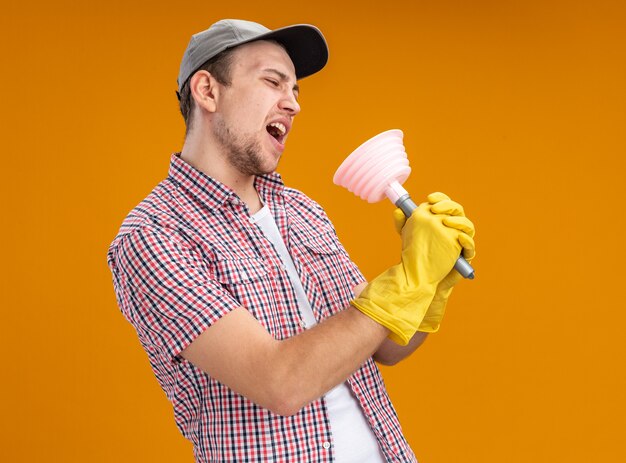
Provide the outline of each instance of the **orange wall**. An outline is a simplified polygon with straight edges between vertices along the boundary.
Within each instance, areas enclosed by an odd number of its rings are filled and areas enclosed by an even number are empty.
[[[477,280],[461,284],[452,297],[443,327],[410,359],[383,372],[407,436],[421,462],[625,462],[625,407],[623,270],[626,91],[626,8],[622,2],[523,1],[309,2],[239,2],[174,1],[44,2],[36,0],[3,4],[1,25],[3,178],[0,183],[3,215],[2,316],[2,409],[0,461],[15,462],[192,462],[191,448],[176,430],[169,404],[156,383],[134,332],[117,309],[104,254],[125,214],[166,174],[169,155],[180,148],[184,131],[174,94],[179,61],[190,35],[222,17],[250,18],[274,27],[299,22],[316,23],[326,34],[332,54],[324,72],[301,82],[303,109],[279,170],[289,184],[307,192],[327,209],[347,249],[369,278],[397,259],[398,247],[388,203],[370,205],[332,184],[332,174],[347,154],[361,142],[387,128],[402,128],[414,171],[406,185],[417,200],[438,189],[461,201],[477,227]]]

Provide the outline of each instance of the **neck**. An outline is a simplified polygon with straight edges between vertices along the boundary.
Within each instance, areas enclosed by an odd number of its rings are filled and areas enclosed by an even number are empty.
[[[229,163],[227,154],[220,151],[218,144],[207,136],[192,130],[187,136],[181,152],[180,158],[195,168],[232,189],[247,206],[252,215],[262,208],[262,204],[254,186],[255,176],[241,173]]]

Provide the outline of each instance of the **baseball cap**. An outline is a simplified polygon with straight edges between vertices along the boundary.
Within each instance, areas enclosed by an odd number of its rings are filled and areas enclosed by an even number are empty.
[[[301,79],[317,72],[324,67],[328,59],[328,49],[326,41],[322,33],[317,27],[307,24],[299,24],[271,30],[260,24],[249,21],[234,19],[224,19],[213,24],[206,30],[193,35],[183,56],[177,81],[179,92],[190,77],[208,60],[224,50],[257,40],[274,40],[284,46],[294,65],[297,79]]]

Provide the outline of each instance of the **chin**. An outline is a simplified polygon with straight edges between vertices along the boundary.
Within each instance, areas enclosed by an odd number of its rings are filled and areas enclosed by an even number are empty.
[[[264,163],[266,164],[262,166],[261,165],[259,170],[263,172],[265,174],[270,174],[274,172],[275,172],[278,167],[281,156],[280,153],[275,159],[268,161],[270,162]]]
[[[259,169],[259,172],[261,172],[257,175],[266,175],[271,174],[275,172],[278,166],[279,165],[276,165],[272,167]]]
[[[256,164],[258,165],[250,165],[241,170],[242,173],[249,175],[266,175],[275,172],[278,166],[278,161],[273,163],[266,163],[262,165]]]

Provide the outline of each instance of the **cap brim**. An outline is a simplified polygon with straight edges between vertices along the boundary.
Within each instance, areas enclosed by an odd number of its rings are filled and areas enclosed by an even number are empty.
[[[311,75],[321,70],[327,63],[329,54],[326,41],[322,33],[317,27],[306,24],[299,24],[277,29],[262,35],[256,37],[248,42],[259,40],[275,40],[284,46],[294,65],[297,80]]]

